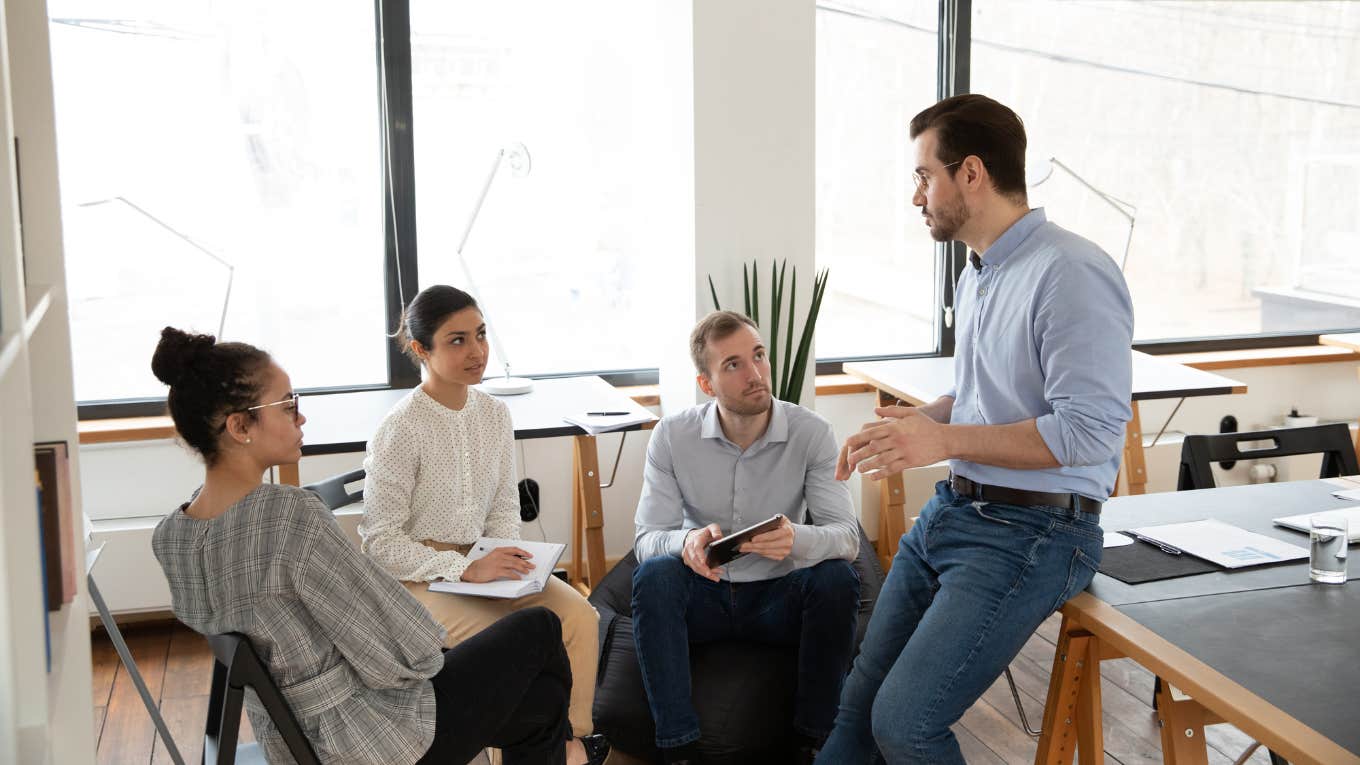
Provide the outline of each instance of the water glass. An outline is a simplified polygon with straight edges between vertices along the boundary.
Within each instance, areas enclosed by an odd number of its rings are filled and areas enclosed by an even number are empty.
[[[1327,584],[1344,584],[1347,579],[1347,571],[1348,529],[1346,517],[1339,514],[1321,514],[1310,517],[1310,580]]]

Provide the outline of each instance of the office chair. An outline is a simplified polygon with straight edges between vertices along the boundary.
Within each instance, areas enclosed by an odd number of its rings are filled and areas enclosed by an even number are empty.
[[[347,491],[346,485],[358,481],[362,481],[366,475],[364,469],[361,468],[327,478],[321,481],[309,484],[301,487],[318,495],[326,506],[332,511],[363,500],[363,493],[362,488],[355,491]]]
[[[263,752],[257,743],[237,746],[245,687],[253,689],[278,730],[293,757],[299,765],[320,765],[320,761],[286,701],[256,653],[247,637],[238,633],[206,636],[215,658],[203,748],[203,765],[231,765],[235,763],[266,763]]]
[[[1211,465],[1216,462],[1270,458],[1321,453],[1323,457],[1319,478],[1359,474],[1360,470],[1347,425],[1343,423],[1252,432],[1186,436],[1183,443],[1177,491],[1215,488]],[[1244,449],[1241,444],[1270,440],[1274,446]]]

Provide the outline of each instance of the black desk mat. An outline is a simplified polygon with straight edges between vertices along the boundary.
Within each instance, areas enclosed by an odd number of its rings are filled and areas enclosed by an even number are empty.
[[[1118,610],[1152,630],[1238,684],[1352,752],[1360,755],[1360,707],[1354,698],[1360,683],[1360,661],[1356,661],[1360,627],[1360,583],[1350,582],[1345,585],[1306,584],[1249,592],[1236,592],[1118,606]]]
[[[1191,555],[1167,553],[1155,545],[1137,539],[1132,544],[1104,549],[1098,572],[1132,585],[1224,570],[1222,567]]]

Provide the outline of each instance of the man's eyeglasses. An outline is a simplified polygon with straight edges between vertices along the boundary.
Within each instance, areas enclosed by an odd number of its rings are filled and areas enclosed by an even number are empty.
[[[274,406],[285,406],[284,411],[291,415],[295,423],[299,421],[300,417],[299,400],[299,395],[293,392],[283,399],[278,401],[249,407],[245,410],[247,412]]]
[[[929,189],[929,185],[932,177],[928,175],[923,175],[918,171],[912,171],[912,179],[915,185],[916,192],[924,193]],[[962,159],[942,166],[942,170],[961,164]]]

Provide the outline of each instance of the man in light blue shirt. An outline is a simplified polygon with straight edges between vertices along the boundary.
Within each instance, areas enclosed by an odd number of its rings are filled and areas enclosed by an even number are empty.
[[[901,542],[843,693],[836,726],[817,762],[871,762],[876,755],[891,763],[964,763],[951,726],[991,685],[1045,618],[1091,582],[1102,553],[1099,509],[1114,487],[1130,407],[1133,315],[1128,289],[1116,263],[1094,244],[1047,221],[1043,210],[1028,208],[1024,179],[1025,132],[1012,110],[982,95],[962,95],[944,100],[915,116],[910,127],[917,158],[914,201],[936,241],[963,241],[973,251],[957,286],[955,389],[927,406],[878,408],[882,419],[847,440],[837,474],[844,479],[854,469],[875,479],[908,468],[949,460],[951,471]]]
[[[800,761],[810,762],[831,728],[856,632],[859,582],[851,563],[858,550],[858,529],[847,487],[835,478],[838,449],[830,424],[812,411],[770,397],[770,366],[761,337],[750,318],[731,312],[715,312],[699,322],[691,335],[691,350],[702,391],[716,400],[661,419],[651,436],[636,520],[635,551],[640,564],[634,575],[632,605],[636,649],[656,729],[656,741],[668,763],[698,760],[699,721],[690,699],[689,643],[735,638],[798,647],[798,694],[793,721]],[[777,515],[785,516],[776,529],[756,536],[738,549],[746,555],[715,569],[706,564],[706,546],[722,537]]]

